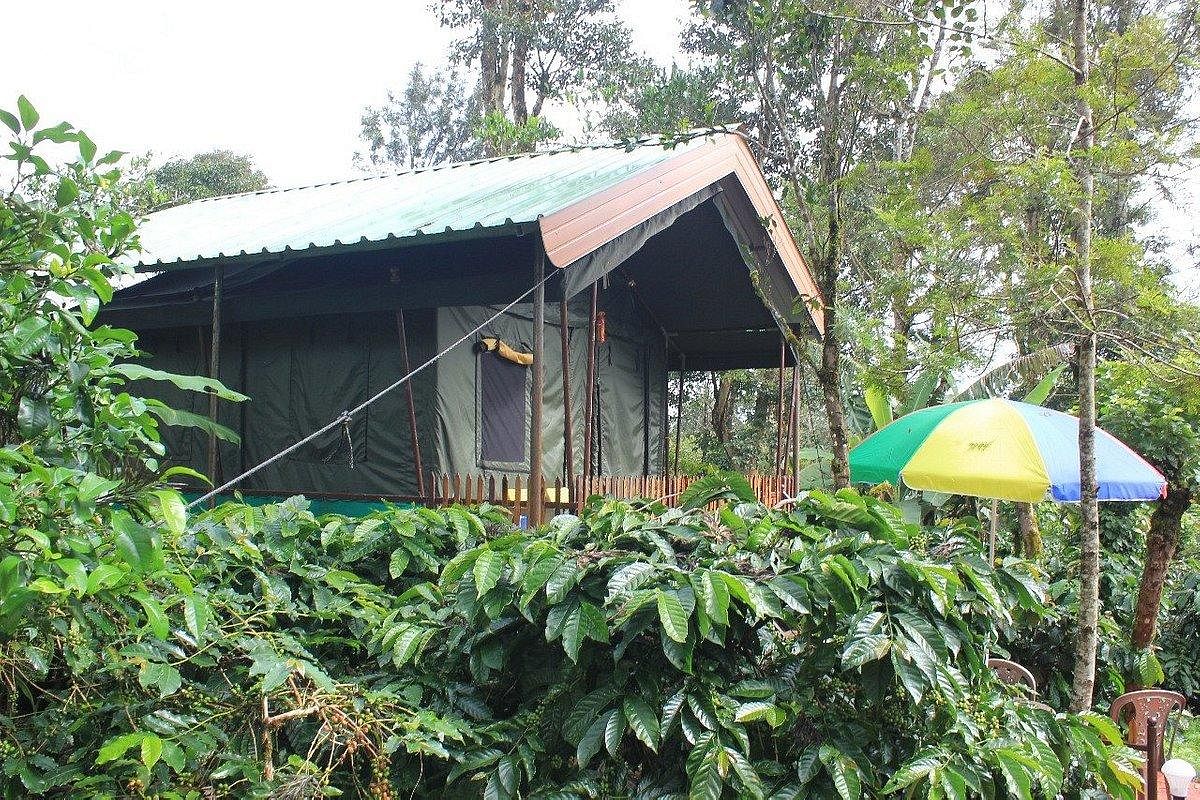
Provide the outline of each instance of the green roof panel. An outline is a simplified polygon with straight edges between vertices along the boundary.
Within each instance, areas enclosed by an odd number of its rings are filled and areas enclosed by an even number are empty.
[[[561,210],[704,142],[698,138],[668,150],[653,140],[634,147],[590,147],[448,165],[386,175],[370,176],[291,189],[274,189],[197,201],[151,214],[139,228],[142,252],[135,257],[138,267],[152,270],[195,261],[426,236],[534,222],[540,217]]]

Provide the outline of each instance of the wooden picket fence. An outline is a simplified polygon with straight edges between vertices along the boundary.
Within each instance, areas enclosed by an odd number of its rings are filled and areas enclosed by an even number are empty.
[[[622,499],[645,499],[659,501],[669,506],[678,506],[680,496],[697,478],[690,476],[652,476],[577,476],[569,488],[561,478],[546,484],[544,509],[549,513],[580,510],[587,498],[598,495]],[[515,520],[528,513],[528,476],[519,475],[441,474],[433,473],[423,503],[436,507],[455,504],[469,505],[487,503],[510,508]],[[746,476],[758,499],[766,505],[774,505],[782,499],[795,495],[795,479],[791,476],[752,474]]]

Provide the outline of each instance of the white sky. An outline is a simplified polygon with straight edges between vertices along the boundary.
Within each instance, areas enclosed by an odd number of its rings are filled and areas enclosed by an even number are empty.
[[[291,186],[352,175],[361,110],[383,101],[387,88],[399,88],[413,62],[441,63],[452,34],[439,27],[425,0],[341,0],[335,4],[304,0],[209,0],[203,4],[164,0],[45,0],[15,4],[4,13],[8,26],[0,43],[0,107],[14,108],[16,95],[26,93],[47,121],[66,119],[86,131],[102,150],[153,151],[161,158],[223,148],[249,153],[276,186]],[[689,0],[616,0],[623,17],[633,29],[637,47],[665,65],[676,58],[677,35]],[[1193,205],[1200,192],[1200,174],[1193,174],[1175,207],[1163,208],[1158,223],[1179,244],[1172,250],[1183,285],[1194,292],[1200,284],[1200,270],[1182,245],[1200,243]]]
[[[438,25],[425,0],[312,2],[308,0],[210,0],[201,4],[164,0],[45,0],[14,5],[4,13],[8,25],[0,45],[0,108],[14,108],[17,94],[25,93],[48,121],[66,119],[87,132],[99,147],[167,157],[223,148],[251,154],[275,185],[288,186],[347,176],[351,173],[362,107],[383,102],[387,88],[400,88],[413,62],[441,63],[452,35]],[[618,5],[635,34],[637,47],[667,65],[672,61],[681,18],[688,10],[687,0],[619,0]]]

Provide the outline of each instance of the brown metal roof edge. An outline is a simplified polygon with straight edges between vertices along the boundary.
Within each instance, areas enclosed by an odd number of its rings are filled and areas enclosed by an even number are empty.
[[[799,296],[821,300],[821,293],[785,222],[782,211],[747,145],[737,134],[725,134],[712,137],[705,146],[687,150],[587,198],[543,217],[539,221],[547,256],[556,267],[565,267],[703,188],[731,175],[735,175],[760,217],[774,222],[764,226]],[[819,331],[824,329],[824,315],[818,304],[806,303]]]
[[[819,330],[824,331],[823,297],[814,277],[787,224],[782,210],[746,142],[739,136],[731,136],[738,155],[738,178],[762,218],[771,220],[773,224],[765,226],[800,296],[806,300],[815,300],[808,305]]]

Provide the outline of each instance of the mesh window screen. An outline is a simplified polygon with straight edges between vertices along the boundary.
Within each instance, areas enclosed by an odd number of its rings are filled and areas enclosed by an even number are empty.
[[[491,352],[484,352],[479,358],[480,394],[480,455],[483,462],[521,463],[526,460],[527,428],[527,382],[528,368],[505,359]]]

